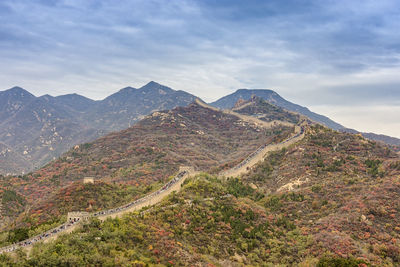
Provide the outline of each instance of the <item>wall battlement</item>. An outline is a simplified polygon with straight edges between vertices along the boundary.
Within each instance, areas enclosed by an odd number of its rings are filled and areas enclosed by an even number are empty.
[[[83,184],[94,184],[94,177],[84,177],[83,180]]]
[[[76,221],[88,221],[91,216],[91,214],[87,212],[68,212],[67,217],[67,222]]]

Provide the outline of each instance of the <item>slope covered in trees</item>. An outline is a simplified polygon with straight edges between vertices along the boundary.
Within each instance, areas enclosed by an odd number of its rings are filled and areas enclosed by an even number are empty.
[[[308,128],[306,138],[287,149],[270,154],[245,176],[238,178],[221,179],[212,175],[202,174],[186,181],[181,192],[171,195],[159,205],[138,213],[131,213],[120,219],[109,219],[104,222],[93,220],[78,231],[48,244],[41,244],[34,248],[28,259],[21,251],[15,259],[2,255],[2,262],[9,265],[18,263],[34,266],[69,264],[74,265],[157,265],[163,266],[182,265],[200,265],[221,266],[249,265],[352,266],[397,266],[400,262],[399,254],[400,223],[399,219],[400,203],[400,160],[396,154],[387,148],[356,135],[341,133],[316,125]]]
[[[28,259],[21,250],[14,258],[4,255],[0,257],[0,262],[9,265],[23,264],[33,266],[58,265],[62,264],[77,265],[195,265],[233,266],[238,265],[363,266],[367,265],[394,266],[400,264],[400,179],[400,157],[387,147],[354,134],[336,132],[319,125],[308,126],[304,139],[289,147],[272,153],[241,177],[222,178],[213,175],[238,162],[264,142],[279,142],[290,132],[290,128],[262,129],[231,116],[193,104],[188,107],[155,113],[128,130],[113,134],[70,151],[61,159],[32,175],[41,184],[60,189],[38,205],[28,204],[34,212],[25,214],[29,218],[38,211],[47,211],[51,216],[37,215],[43,223],[25,220],[24,226],[0,235],[4,243],[48,228],[62,218],[60,211],[66,212],[72,207],[96,210],[115,205],[153,190],[180,165],[194,165],[197,169],[211,173],[199,175],[186,181],[181,192],[171,195],[160,204],[137,213],[129,214],[120,219],[108,219],[103,222],[93,220],[71,235],[64,236],[52,242],[34,247]],[[296,114],[290,113],[279,114],[280,110],[262,101],[251,101],[235,111],[257,116],[269,121],[275,119],[297,120]],[[81,185],[82,172],[86,176],[98,177],[99,182],[92,185]],[[23,194],[14,187],[8,195],[18,202]],[[15,178],[13,182],[23,183],[27,177]],[[146,164],[137,165],[136,159]],[[126,166],[138,166],[129,170]]]
[[[116,199],[98,197],[90,191],[100,192],[107,188],[109,195],[122,195],[132,197],[137,197],[132,192],[137,192],[137,196],[145,193],[147,187],[163,183],[182,165],[194,166],[197,170],[207,171],[213,173],[238,163],[262,144],[274,142],[278,142],[286,137],[294,129],[279,126],[268,129],[241,120],[234,116],[202,107],[196,104],[186,107],[182,107],[167,111],[153,113],[134,126],[126,130],[108,135],[93,142],[77,146],[57,160],[35,172],[24,176],[8,178],[3,181],[4,187],[15,191],[26,199],[26,212],[22,215],[15,212],[14,216],[19,215],[17,222],[17,227],[31,227],[53,219],[60,216],[68,211],[79,209],[86,209],[97,210],[105,207],[110,208],[128,197],[116,197]],[[88,186],[83,188],[79,185],[84,177],[93,177],[96,181],[94,187]]]

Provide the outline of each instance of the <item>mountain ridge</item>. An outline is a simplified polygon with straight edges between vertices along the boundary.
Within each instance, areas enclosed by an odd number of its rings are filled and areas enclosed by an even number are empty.
[[[383,134],[367,133],[348,128],[336,122],[325,116],[316,113],[311,111],[306,107],[293,103],[282,98],[279,94],[274,91],[270,89],[238,89],[238,90],[215,101],[209,104],[219,108],[232,108],[239,99],[248,100],[254,95],[262,98],[273,104],[283,108],[287,110],[299,113],[306,116],[311,119],[328,127],[335,130],[353,133],[361,133],[363,136],[372,140],[383,142],[390,145],[395,146],[400,146],[400,138],[389,136]]]
[[[20,87],[16,87],[0,92],[0,141],[12,148],[14,152],[26,161],[17,160],[16,154],[8,153],[4,155],[10,158],[0,162],[0,173],[7,174],[16,174],[25,173],[39,167],[56,158],[73,146],[93,140],[109,132],[122,130],[131,126],[146,115],[156,110],[170,109],[179,106],[186,106],[194,100],[195,96],[183,91],[177,91],[152,81],[138,89],[131,87],[126,87],[104,99],[96,101],[77,94],[71,94],[56,96],[45,95],[37,97]],[[14,169],[4,165],[7,162],[13,162],[13,158],[20,163],[32,161],[36,164],[25,164]]]
[[[329,266],[395,266],[400,262],[399,227],[400,157],[388,148],[356,134],[338,132],[316,123],[306,126],[303,139],[282,149],[269,153],[241,176],[222,179],[214,174],[230,168],[223,163],[236,152],[230,167],[247,161],[245,150],[254,151],[262,143],[267,143],[276,138],[276,143],[283,143],[291,131],[278,137],[283,129],[271,129],[271,139],[264,139],[256,124],[248,123],[232,113],[195,104],[153,113],[130,128],[117,133],[112,133],[93,142],[76,147],[57,161],[30,175],[13,179],[13,187],[7,187],[8,197],[5,206],[8,211],[11,204],[23,203],[25,197],[31,207],[25,218],[19,217],[15,224],[19,228],[8,231],[9,240],[22,240],[23,234],[32,236],[52,227],[51,215],[55,216],[72,209],[77,210],[98,211],[101,207],[118,204],[109,200],[123,201],[128,197],[134,200],[145,191],[149,182],[162,179],[177,170],[177,166],[189,163],[206,172],[186,180],[179,192],[171,194],[158,204],[134,213],[127,214],[120,219],[92,220],[73,233],[34,248],[28,258],[21,254],[20,258],[2,257],[0,261],[12,266],[22,262],[33,265],[44,264],[51,262],[87,265],[117,263],[114,251],[120,251],[119,264],[207,265],[238,266],[242,265],[257,266],[267,263],[271,265]],[[299,120],[292,114],[263,100],[253,98],[249,105],[245,104],[234,111],[262,118],[268,122],[281,118],[295,122]],[[34,201],[49,192],[45,186],[61,182],[52,197],[42,198],[41,204]],[[98,182],[86,185],[78,180],[91,175]],[[131,183],[137,191],[117,186],[122,183]],[[167,171],[156,179],[157,169]],[[64,181],[75,181],[69,186],[64,186]],[[109,180],[95,176],[107,174]],[[2,232],[3,244],[7,233]],[[157,190],[157,184],[148,188]]]
[[[37,97],[22,88],[17,86],[0,92],[0,141],[12,148],[14,153],[4,154],[10,158],[0,163],[0,174],[25,173],[41,166],[47,162],[56,158],[73,146],[93,140],[107,133],[128,128],[149,114],[157,110],[167,110],[179,106],[187,106],[197,97],[182,90],[177,91],[153,81],[138,88],[128,86],[101,100],[93,100],[75,93],[71,94],[56,96],[45,95]],[[210,104],[222,108],[230,108],[240,99],[249,100],[253,94],[265,99],[270,103],[284,109],[302,114],[313,120],[338,130],[356,132],[352,129],[348,129],[324,116],[312,112],[307,108],[288,101],[272,90],[268,89],[241,89]],[[374,140],[378,140],[399,147],[400,139],[369,133],[361,133],[366,137]],[[13,156],[15,161],[24,165],[14,169],[4,166],[5,162],[13,162]],[[29,161],[36,163],[34,164],[22,164]],[[15,152],[19,154],[17,160]]]
[[[343,126],[333,121],[327,117],[310,111],[308,108],[293,103],[282,98],[279,94],[274,91],[270,89],[239,89],[235,91],[235,92],[221,98],[209,104],[221,108],[232,108],[239,99],[248,100],[254,95],[262,98],[273,104],[283,108],[287,110],[296,112],[306,116],[315,121],[323,124],[333,129],[337,130],[343,128]]]
[[[201,106],[194,102],[186,107],[177,107],[171,110],[154,112],[130,128],[101,137],[92,142],[76,146],[59,158],[34,172],[15,179],[13,189],[18,194],[24,195],[29,205],[29,214],[34,214],[41,210],[48,210],[36,218],[42,221],[51,217],[68,212],[73,206],[62,203],[58,207],[59,198],[77,186],[84,177],[93,177],[97,183],[104,182],[124,186],[122,192],[131,196],[133,188],[144,190],[149,186],[163,182],[182,165],[190,165],[200,171],[217,172],[235,165],[262,145],[267,143],[278,142],[288,136],[293,131],[292,127],[277,125],[266,130],[261,126],[253,122],[245,122],[235,115],[228,114]],[[75,206],[84,209],[89,205],[81,199]],[[93,200],[85,199],[91,203],[93,209],[98,209],[100,204]],[[115,185],[110,190],[120,191]]]

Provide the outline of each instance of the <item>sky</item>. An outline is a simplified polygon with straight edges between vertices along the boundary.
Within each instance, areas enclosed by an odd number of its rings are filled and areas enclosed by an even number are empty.
[[[213,101],[240,88],[266,88],[274,90],[286,99],[309,108],[351,128],[400,137],[400,2],[396,0],[258,0],[167,0],[0,0],[0,91],[19,85],[36,95],[77,93],[95,99],[101,99],[127,86],[139,87],[153,80],[177,90],[184,90],[198,96],[207,101]]]

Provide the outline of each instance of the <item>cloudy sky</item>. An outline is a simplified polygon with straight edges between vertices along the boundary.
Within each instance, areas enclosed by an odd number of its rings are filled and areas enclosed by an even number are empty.
[[[306,1],[298,0],[198,0],[20,0],[0,0],[0,91],[16,85],[21,86],[36,95],[46,94],[57,95],[75,92],[99,100],[125,86],[139,87],[151,80],[198,95],[207,101],[212,101],[239,88],[271,88],[290,101],[309,107],[313,111],[321,113],[348,127],[400,137],[400,2],[396,0],[323,0]]]

